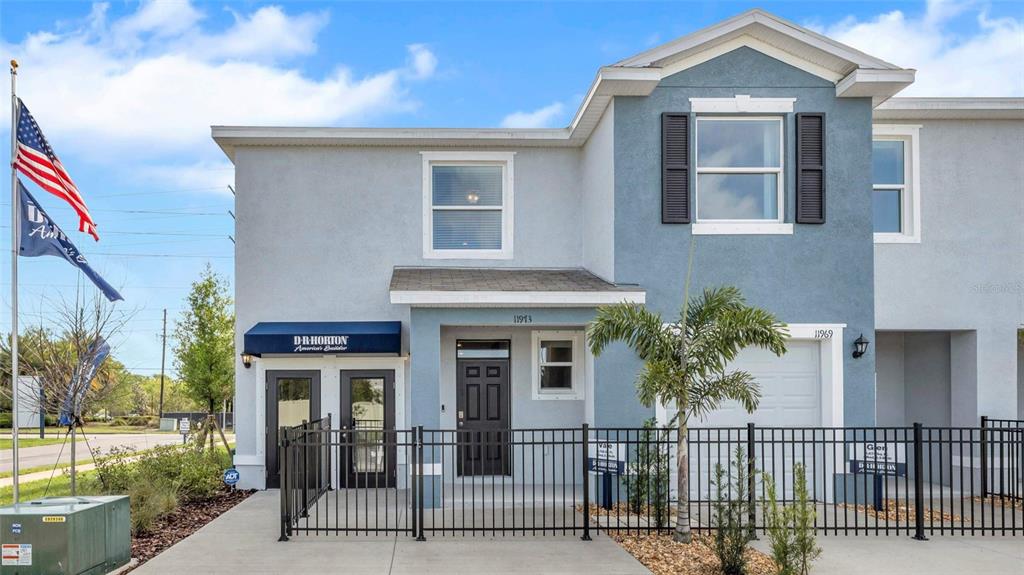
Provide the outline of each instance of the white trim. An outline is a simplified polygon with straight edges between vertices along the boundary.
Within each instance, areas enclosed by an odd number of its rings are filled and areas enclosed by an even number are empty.
[[[857,68],[836,85],[836,97],[871,97],[873,107],[880,105],[894,95],[914,82],[917,71],[911,69],[879,69]]]
[[[878,244],[893,243],[912,244],[921,243],[921,204],[922,200],[920,166],[920,133],[921,125],[905,124],[874,124],[872,141],[891,140],[902,141],[904,145],[904,180],[901,197],[901,233],[874,233],[874,242]],[[873,189],[896,189],[899,185],[873,184]]]
[[[731,34],[735,34],[745,29],[758,30],[765,29],[789,38],[834,57],[847,62],[853,66],[878,69],[899,69],[894,65],[874,57],[820,34],[759,9],[755,8],[706,28],[621,61],[616,65],[645,67],[655,66],[681,52],[695,48]]]
[[[796,98],[760,98],[737,94],[731,98],[689,98],[692,113],[792,113]]]
[[[892,98],[877,107],[872,114],[875,120],[970,119],[1024,119],[1024,98],[987,98],[983,97],[945,98]]]
[[[514,218],[514,152],[455,151],[445,152],[426,152],[421,152],[423,169],[422,178],[423,217],[422,224],[422,249],[424,259],[513,259]],[[451,250],[433,249],[433,215],[435,208],[432,203],[432,167],[436,165],[498,165],[502,167],[502,206],[492,211],[502,211],[502,248],[498,250],[479,249],[475,250]],[[461,207],[456,209],[471,210],[475,207]]]
[[[645,304],[645,291],[602,291],[455,291],[426,291],[392,290],[390,294],[390,303],[418,306],[475,307],[483,305],[496,307],[526,305],[562,307],[607,305],[624,302]]]
[[[583,350],[583,331],[553,330],[537,330],[531,332],[532,400],[585,400],[585,366]],[[541,341],[568,340],[572,342],[572,361],[568,363],[559,363],[547,362],[553,365],[566,365],[572,368],[572,386],[570,390],[562,392],[543,391],[540,386],[540,347]]]
[[[793,223],[719,223],[699,222],[691,225],[691,233],[695,235],[792,235],[794,231]]]
[[[740,48],[746,47],[757,51],[799,69],[834,83],[842,79],[843,75],[807,60],[775,47],[751,35],[746,34],[723,42],[671,63],[661,69],[663,78],[704,63]]]
[[[783,224],[785,216],[785,157],[786,153],[785,138],[785,124],[782,116],[756,116],[735,115],[731,116],[697,116],[694,134],[694,142],[696,174],[694,181],[694,211],[696,224],[730,224],[724,228],[712,228],[715,229],[734,229],[730,226],[742,226],[772,224]],[[699,145],[700,123],[704,121],[748,121],[751,120],[763,120],[774,121],[779,124],[779,167],[740,168],[734,167],[713,167],[700,165]],[[739,173],[756,174],[776,173],[776,188],[777,217],[773,219],[739,220],[700,219],[700,178],[701,174],[735,174]],[[776,231],[750,232],[739,233],[786,233],[783,228],[777,228]],[[705,234],[717,233],[721,234],[728,233],[724,231],[704,231]]]

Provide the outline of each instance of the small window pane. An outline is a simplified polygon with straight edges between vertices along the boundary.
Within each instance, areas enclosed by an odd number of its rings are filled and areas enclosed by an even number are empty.
[[[572,340],[566,340],[564,341],[541,341],[540,346],[540,361],[543,363],[570,363],[573,361]]]
[[[432,187],[433,205],[438,206],[502,206],[502,167],[494,165],[470,166],[451,166],[440,165],[432,167]]]
[[[698,167],[781,167],[780,136],[781,122],[774,120],[717,120],[701,119],[697,122]]]
[[[873,142],[873,183],[877,185],[888,184],[904,184],[904,142],[896,140],[880,140]]]
[[[698,218],[705,220],[778,220],[778,177],[774,174],[698,174]]]
[[[897,189],[891,190],[878,189],[873,192],[874,231],[878,233],[901,233],[901,215],[901,191]]]
[[[543,366],[541,369],[541,376],[540,383],[541,389],[559,389],[566,390],[572,388],[572,366]]]
[[[477,211],[435,210],[433,214],[433,248],[439,250],[500,250],[502,246],[502,213],[498,210]]]

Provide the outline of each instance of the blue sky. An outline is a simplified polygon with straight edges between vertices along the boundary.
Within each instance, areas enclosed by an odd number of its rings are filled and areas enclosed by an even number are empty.
[[[178,314],[189,285],[206,263],[232,278],[231,167],[209,138],[210,124],[381,126],[563,126],[569,121],[599,66],[606,65],[757,6],[894,63],[919,70],[917,81],[904,96],[1024,96],[1024,2],[883,2],[489,3],[191,2],[12,2],[0,3],[0,53],[20,60],[19,90],[88,202],[103,239],[98,243],[77,232],[75,216],[59,200],[25,183],[103,274],[121,290],[134,314],[114,353],[138,373],[155,373],[160,357],[160,310],[167,307],[172,321]],[[53,258],[20,259],[22,325],[47,321],[46,309],[54,299],[73,297],[80,278],[73,268]],[[1,323],[9,327],[9,260],[4,258]],[[9,254],[9,199],[4,195],[0,234],[5,254]]]

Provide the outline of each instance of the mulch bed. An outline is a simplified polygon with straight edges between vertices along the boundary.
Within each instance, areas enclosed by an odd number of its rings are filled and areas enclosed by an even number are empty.
[[[1004,507],[1018,509],[1024,509],[1024,499],[1016,499],[994,496],[990,496],[983,498],[979,496],[975,496],[972,500],[985,506]]]
[[[132,556],[141,565],[174,544],[192,534],[254,493],[256,490],[238,490],[230,491],[226,490],[209,499],[189,502],[181,505],[172,513],[156,521],[147,533],[132,536]]]
[[[916,512],[915,506],[892,499],[886,499],[884,510],[877,510],[872,506],[861,504],[839,504],[838,507],[854,510],[864,513],[870,517],[893,522],[898,521],[909,526],[913,526],[915,522]],[[926,508],[924,513],[927,524],[958,523],[971,524],[970,520],[952,513]]]
[[[693,534],[693,542],[689,544],[674,542],[671,534],[609,534],[610,537],[656,575],[721,575],[720,563],[715,554],[713,538],[710,534]],[[778,570],[773,560],[768,556],[754,549],[748,549],[746,553],[747,561],[747,575],[775,575]]]

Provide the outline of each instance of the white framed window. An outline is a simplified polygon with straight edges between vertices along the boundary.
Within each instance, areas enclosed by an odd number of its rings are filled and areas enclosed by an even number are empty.
[[[695,195],[696,217],[695,233],[792,233],[792,226],[784,223],[784,158],[785,154],[783,117],[779,116],[743,116],[698,116],[696,120],[696,188]]]
[[[435,259],[511,259],[513,252],[513,152],[421,152],[423,163],[423,257]]]
[[[919,243],[921,236],[920,208],[919,125],[874,125],[872,153],[873,214],[874,238],[876,243]]]
[[[532,340],[533,400],[580,400],[584,398],[584,366],[583,331],[533,331]]]

